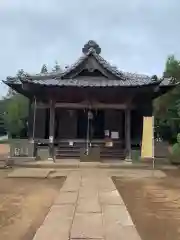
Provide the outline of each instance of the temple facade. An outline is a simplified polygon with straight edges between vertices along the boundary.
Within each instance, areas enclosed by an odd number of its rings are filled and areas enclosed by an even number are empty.
[[[152,119],[153,112],[152,103],[155,98],[165,93],[174,86],[169,79],[165,79],[157,80],[157,77],[152,77],[144,75],[123,72],[112,66],[101,56],[101,48],[95,41],[90,41],[82,48],[82,56],[72,65],[63,71],[59,69],[49,73],[47,72],[35,75],[23,74],[18,77],[8,77],[4,82],[10,87],[20,93],[29,98],[29,110],[28,133],[29,141],[34,143],[39,148],[43,146],[48,149],[48,158],[53,159],[63,158],[80,157],[81,152],[88,155],[93,148],[99,149],[99,153],[101,158],[131,159],[131,155],[132,149],[138,149],[142,150],[143,142],[143,136],[145,129],[145,119]],[[150,121],[150,128],[152,133],[153,121]],[[147,133],[148,136],[152,139],[152,135]]]

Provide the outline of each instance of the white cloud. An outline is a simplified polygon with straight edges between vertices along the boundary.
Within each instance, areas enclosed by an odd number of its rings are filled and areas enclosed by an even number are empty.
[[[96,40],[102,48],[102,55],[116,65],[121,69],[128,71],[152,74],[162,74],[165,61],[168,54],[175,53],[180,59],[180,50],[179,46],[180,38],[180,33],[178,30],[178,25],[180,21],[180,4],[179,0],[153,0],[149,1],[139,0],[94,0],[90,1],[78,0],[74,1],[70,0],[26,0],[5,0],[0,2],[0,27],[1,31],[0,46],[0,64],[1,68],[0,75],[0,79],[5,79],[7,75],[15,75],[18,69],[22,68],[26,71],[30,72],[34,72],[38,71],[43,63],[48,63],[51,67],[56,59],[61,65],[70,64],[80,56],[84,43],[90,39]],[[4,87],[0,86],[0,95],[4,94]]]

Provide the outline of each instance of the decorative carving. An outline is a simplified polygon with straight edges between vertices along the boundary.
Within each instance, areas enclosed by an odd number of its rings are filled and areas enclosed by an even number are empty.
[[[97,43],[95,41],[91,40],[87,42],[84,46],[82,50],[83,53],[86,54],[88,53],[90,49],[92,49],[98,54],[102,53],[101,52],[101,49]]]
[[[157,75],[154,75],[151,77],[153,81],[158,81],[158,79]]]

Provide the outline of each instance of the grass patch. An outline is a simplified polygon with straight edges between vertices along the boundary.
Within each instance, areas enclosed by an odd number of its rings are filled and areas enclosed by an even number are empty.
[[[0,140],[0,144],[8,144],[9,142],[9,140],[7,139],[5,140]]]

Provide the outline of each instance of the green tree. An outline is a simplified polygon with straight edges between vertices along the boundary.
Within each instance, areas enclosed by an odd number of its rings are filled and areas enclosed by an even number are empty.
[[[0,136],[6,134],[6,132],[4,120],[5,107],[5,103],[4,99],[1,99],[0,102]]]
[[[20,77],[25,74],[24,70],[22,69],[18,70],[18,71],[16,75],[18,77]]]
[[[164,77],[172,77],[173,79],[173,81],[178,82],[180,81],[180,61],[177,60],[174,55],[170,55],[167,60],[166,63],[165,68]]]
[[[55,65],[53,69],[53,71],[58,72],[56,71],[61,71],[61,68],[57,61],[55,61]]]
[[[45,65],[44,63],[41,68],[41,73],[47,73],[48,72],[47,67],[46,63]]]
[[[9,136],[14,137],[20,137],[23,131],[26,127],[26,123],[28,114],[28,99],[25,97],[19,94],[17,94],[7,99],[6,100],[6,109],[5,113],[3,117],[5,125],[6,128]]]
[[[176,88],[164,95],[160,97],[154,101],[154,106],[155,124],[156,130],[161,137],[165,140],[167,140],[171,142],[176,140],[177,133],[179,132],[180,128],[180,100],[179,102],[180,96],[180,88],[178,85]],[[179,83],[180,81],[180,62],[172,55],[167,58],[165,67],[164,76],[165,77],[171,78],[173,83]]]
[[[14,137],[19,137],[26,134],[26,124],[28,113],[28,99],[22,95],[9,88],[8,92],[6,96],[2,101],[1,106],[0,104],[0,109],[2,113],[1,118],[1,123],[6,130],[9,136]],[[20,77],[25,74],[23,69],[20,70],[18,70],[16,77]]]

